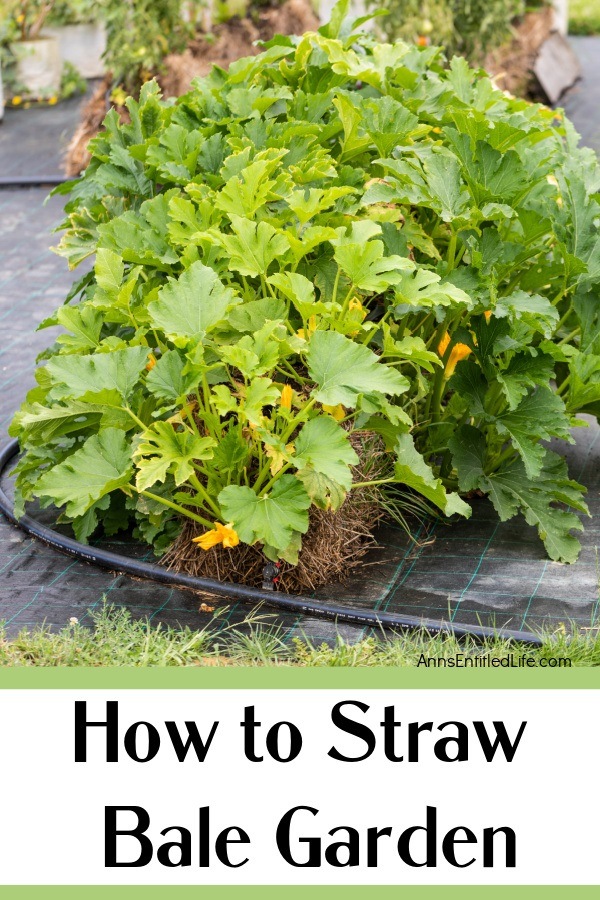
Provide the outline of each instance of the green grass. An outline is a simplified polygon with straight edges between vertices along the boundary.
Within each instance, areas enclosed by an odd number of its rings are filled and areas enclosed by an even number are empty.
[[[600,0],[570,0],[569,9],[569,32],[572,34],[587,35],[600,34]]]
[[[91,667],[114,666],[150,667],[179,666],[265,666],[326,667],[415,666],[423,656],[450,659],[460,653],[468,657],[485,656],[501,658],[510,654],[529,657],[538,665],[551,658],[565,657],[574,666],[600,666],[600,633],[596,628],[570,634],[564,626],[545,636],[543,646],[536,648],[520,646],[498,638],[481,643],[471,639],[460,641],[450,635],[432,636],[424,632],[366,639],[351,645],[338,636],[335,646],[316,645],[307,640],[295,640],[290,644],[284,642],[285,631],[268,623],[270,617],[256,612],[249,615],[243,626],[220,628],[218,622],[199,631],[179,630],[132,619],[127,611],[106,606],[95,615],[92,629],[74,622],[56,634],[43,627],[21,632],[15,639],[8,640],[0,626],[0,666],[84,666]]]

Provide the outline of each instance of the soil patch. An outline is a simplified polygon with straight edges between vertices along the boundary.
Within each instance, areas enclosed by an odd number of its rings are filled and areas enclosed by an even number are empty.
[[[488,54],[484,62],[484,67],[494,78],[494,82],[500,89],[508,91],[514,95],[536,100],[545,100],[533,71],[535,62],[542,46],[552,33],[554,26],[554,9],[549,6],[527,14],[514,28],[514,34],[511,41]]]

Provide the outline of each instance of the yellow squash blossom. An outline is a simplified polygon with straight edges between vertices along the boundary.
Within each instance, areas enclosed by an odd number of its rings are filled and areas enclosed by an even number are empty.
[[[305,334],[305,329],[300,329],[296,332],[297,336],[304,340],[308,340],[312,334],[316,331],[317,327],[316,322],[316,315],[311,315],[308,321],[308,327]]]
[[[323,404],[322,407],[323,411],[327,413],[333,417],[338,422],[344,419],[346,414],[344,407],[340,404],[333,406]]]
[[[291,410],[292,401],[293,397],[293,389],[289,384],[285,384],[282,389],[280,399],[280,406],[282,409]]]
[[[488,310],[484,311],[484,315],[487,323],[488,321],[488,324],[490,320],[492,315],[492,311],[491,310]]]
[[[446,378],[451,377],[454,373],[457,363],[470,355],[472,351],[470,347],[462,343],[458,343],[453,346],[446,364],[444,373]],[[438,352],[440,357],[444,357],[450,343],[450,335],[446,332],[442,338],[438,346]]]
[[[157,361],[155,356],[153,353],[149,353],[148,356],[148,362],[146,366],[146,371],[151,371],[154,367],[155,366]]]
[[[450,341],[450,335],[446,331],[438,344],[438,352],[441,358],[443,358],[449,345]]]
[[[234,529],[232,523],[224,525],[218,522],[214,522],[215,528],[206,532],[198,537],[192,539],[193,542],[198,544],[202,549],[206,551],[215,546],[222,543],[225,548],[233,548],[239,544],[239,537],[237,533]]]
[[[12,99],[12,105],[17,106],[21,104],[22,102],[22,97],[18,95],[15,95]]]

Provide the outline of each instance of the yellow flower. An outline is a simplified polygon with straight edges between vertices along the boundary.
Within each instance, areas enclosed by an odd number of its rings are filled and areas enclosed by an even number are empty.
[[[18,24],[22,24],[23,23],[25,19],[25,15],[22,13],[16,16],[16,21]]]
[[[17,106],[21,104],[22,102],[22,97],[18,95],[15,95],[12,99],[12,105]]]
[[[350,300],[349,305],[348,309],[352,310],[362,310],[363,308],[361,301],[358,298],[354,297]]]
[[[443,358],[449,345],[450,341],[450,335],[446,331],[443,336],[438,345],[438,351],[439,355]]]
[[[492,315],[492,311],[491,310],[488,310],[484,311],[484,315],[487,323],[488,321],[488,324],[490,320]]]
[[[148,356],[148,362],[146,366],[146,371],[151,371],[155,366],[157,361],[156,358],[153,353],[149,353]]]
[[[445,368],[445,377],[448,378],[454,373],[457,363],[470,355],[472,351],[471,348],[466,345],[458,342],[452,349]]]
[[[317,327],[316,322],[316,315],[311,315],[308,321],[308,326],[306,334],[304,329],[299,329],[296,334],[299,337],[304,340],[308,340],[312,334],[316,331]]]
[[[48,104],[50,105],[54,105],[56,104],[58,99],[57,96],[53,95],[48,100]]]
[[[127,98],[127,94],[123,88],[117,87],[111,93],[110,98],[112,102],[119,106],[123,106]]]
[[[282,389],[280,399],[280,407],[283,409],[290,410],[291,408],[293,396],[294,391],[290,385],[286,384]]]
[[[457,343],[452,348],[446,364],[444,374],[447,379],[454,373],[457,363],[470,355],[472,351],[470,347],[461,343]],[[447,331],[442,338],[438,346],[438,353],[443,360],[451,340]]]
[[[232,523],[224,525],[218,522],[214,522],[215,528],[206,532],[198,537],[192,539],[193,542],[199,544],[202,549],[206,551],[215,546],[222,543],[225,548],[233,548],[239,544],[239,537],[237,533],[234,529]]]
[[[345,418],[346,413],[344,407],[340,404],[335,406],[331,406],[324,404],[322,406],[323,410],[334,418],[338,422]]]

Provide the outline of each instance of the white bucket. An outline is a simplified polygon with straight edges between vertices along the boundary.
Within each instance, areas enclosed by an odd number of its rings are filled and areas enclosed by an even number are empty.
[[[106,48],[106,31],[103,23],[87,23],[45,28],[42,35],[53,36],[58,40],[60,53],[63,61],[71,63],[84,78],[98,78],[104,75],[104,65],[101,58]]]
[[[45,96],[50,93],[58,94],[61,81],[62,65],[58,42],[55,37],[41,37],[35,40],[15,42],[10,45],[10,49],[16,61],[16,70],[15,75],[19,90],[23,89],[26,93],[35,97]]]

